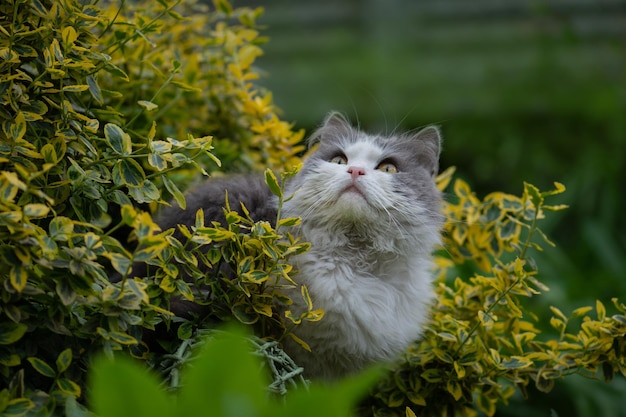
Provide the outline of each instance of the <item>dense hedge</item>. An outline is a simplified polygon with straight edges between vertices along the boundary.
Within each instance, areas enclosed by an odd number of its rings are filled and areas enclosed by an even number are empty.
[[[169,298],[176,296],[208,305],[214,319],[233,319],[253,326],[263,339],[281,341],[302,320],[320,320],[322,313],[312,307],[300,317],[280,317],[273,307],[282,285],[293,285],[288,256],[308,249],[308,243],[295,240],[288,231],[299,219],[279,219],[275,228],[264,222],[255,223],[227,208],[227,225],[204,225],[199,218],[195,228],[182,230],[187,241],[178,240],[152,222],[151,211],[173,199],[184,205],[182,190],[204,173],[270,168],[287,173],[279,175],[283,180],[298,166],[303,134],[279,118],[270,94],[252,84],[258,75],[253,65],[263,41],[255,26],[261,9],[233,8],[226,1],[216,0],[211,8],[191,2],[169,1],[112,4],[105,9],[75,1],[13,1],[0,4],[0,257],[0,413],[7,415],[82,413],[85,401],[85,378],[93,354],[102,351],[112,357],[122,350],[162,371],[170,387],[177,387],[177,372],[204,327],[215,325],[201,317],[184,320],[169,313]],[[437,255],[439,300],[424,342],[415,345],[360,406],[362,414],[474,415],[478,409],[492,416],[498,404],[532,383],[546,392],[557,378],[576,372],[596,378],[600,370],[607,379],[618,373],[626,374],[625,352],[626,306],[615,300],[616,315],[609,315],[601,303],[565,314],[555,307],[549,323],[562,334],[558,340],[540,340],[533,313],[522,300],[545,291],[530,252],[550,243],[537,226],[547,212],[563,208],[547,205],[545,200],[565,189],[560,183],[547,193],[525,183],[521,197],[496,192],[480,200],[449,170],[439,176],[440,188],[450,187],[444,249]],[[206,277],[200,266],[227,262],[239,273],[236,282],[220,279],[218,267]],[[155,351],[144,339],[144,331],[176,324]],[[145,262],[151,266],[146,277],[131,277],[132,263]],[[265,175],[270,188],[282,199],[281,183],[269,169]],[[285,370],[272,365],[274,380],[284,381]],[[203,300],[204,283],[217,297]],[[193,278],[192,283],[179,279],[181,272]],[[108,280],[113,274],[122,278],[115,284]]]

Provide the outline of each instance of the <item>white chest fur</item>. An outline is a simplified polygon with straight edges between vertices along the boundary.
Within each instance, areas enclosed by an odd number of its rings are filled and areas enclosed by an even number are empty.
[[[331,378],[356,371],[371,363],[392,359],[420,337],[422,327],[428,316],[428,311],[432,297],[430,266],[429,259],[410,258],[392,253],[376,253],[364,254],[355,252],[356,248],[328,249],[316,247],[310,252],[299,256],[292,261],[299,271],[298,280],[307,286],[315,307],[325,309],[324,319],[315,323],[303,323],[295,332],[313,348],[310,354],[295,344],[287,347],[288,353],[312,376]],[[291,295],[296,301],[293,309],[305,309],[295,293]]]

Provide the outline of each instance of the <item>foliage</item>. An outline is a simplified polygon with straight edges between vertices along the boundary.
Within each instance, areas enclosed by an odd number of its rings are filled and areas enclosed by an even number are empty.
[[[196,137],[186,129],[202,129],[200,135],[217,134],[230,145],[222,150],[224,159],[242,164],[288,165],[300,147],[292,146],[302,135],[277,118],[270,96],[253,88],[249,81],[257,76],[251,67],[259,49],[255,22],[260,10],[233,9],[225,2],[217,2],[218,11],[185,18],[173,8],[185,9],[175,1],[151,3],[145,10],[132,5],[104,10],[92,5],[69,1],[3,1],[1,9],[0,80],[0,275],[2,304],[0,308],[0,414],[52,413],[82,395],[86,360],[93,350],[130,350],[137,358],[149,355],[142,331],[170,321],[169,297],[194,298],[193,285],[177,279],[179,268],[194,276],[198,263],[215,264],[230,262],[241,274],[239,282],[226,282],[214,315],[240,318],[246,322],[277,321],[271,291],[262,294],[268,280],[277,276],[289,279],[286,256],[308,248],[306,243],[285,239],[266,223],[255,224],[239,215],[227,213],[228,225],[198,225],[187,242],[178,242],[169,231],[159,232],[145,205],[166,204],[172,197],[184,206],[181,188],[194,173],[221,162],[212,152],[212,136]],[[147,262],[158,267],[155,274],[145,278],[128,276],[133,262]],[[181,325],[178,334],[182,340],[188,338],[190,325]],[[296,220],[282,220],[277,224],[285,230]],[[206,255],[200,247],[215,243],[214,250]],[[108,280],[115,273],[123,278],[115,285]],[[255,154],[258,159],[245,161],[243,156]]]
[[[529,253],[531,249],[542,250],[541,244],[553,245],[538,227],[537,222],[545,217],[546,212],[564,209],[562,205],[547,205],[546,200],[566,190],[563,185],[556,183],[554,190],[543,192],[526,182],[521,197],[498,192],[492,193],[480,201],[463,180],[457,179],[454,184],[452,201],[447,203],[444,210],[449,220],[445,227],[445,252],[436,258],[440,277],[436,307],[425,338],[406,353],[404,360],[374,390],[368,405],[375,416],[402,415],[407,406],[421,416],[462,415],[475,416],[478,410],[489,416],[494,415],[498,403],[506,403],[518,387],[524,394],[530,382],[543,392],[551,391],[557,379],[576,373],[595,379],[600,371],[607,382],[617,374],[626,375],[626,305],[612,299],[618,314],[608,316],[604,305],[599,300],[595,306],[580,307],[567,315],[554,306],[549,323],[561,335],[555,340],[541,340],[537,326],[539,319],[523,301],[549,289],[539,281],[537,267]],[[452,169],[439,176],[439,184],[443,189],[451,181]]]
[[[110,358],[123,350],[164,373],[171,388],[178,388],[178,371],[190,358],[188,349],[198,341],[199,329],[219,320],[233,320],[252,325],[260,336],[279,341],[303,320],[323,320],[323,312],[313,309],[305,289],[301,292],[311,309],[298,318],[275,309],[276,300],[290,304],[280,288],[294,284],[288,256],[307,250],[310,244],[296,240],[288,230],[300,220],[276,218],[276,226],[250,220],[244,209],[225,207],[226,224],[204,224],[200,212],[193,228],[181,227],[182,240],[172,230],[160,231],[149,212],[172,198],[184,207],[183,189],[200,173],[216,170],[223,162],[223,171],[268,167],[284,171],[279,180],[271,170],[264,171],[267,185],[282,203],[283,183],[298,167],[302,134],[280,119],[269,95],[251,83],[259,76],[253,66],[263,40],[255,28],[260,9],[234,8],[224,0],[216,0],[210,11],[201,5],[166,0],[107,6],[106,10],[74,0],[25,2],[16,0],[0,4],[0,283],[0,415],[84,414],[85,369],[93,352],[102,351]],[[549,390],[554,380],[576,371],[593,377],[600,368],[606,378],[624,372],[624,305],[614,301],[618,314],[608,317],[602,304],[578,309],[568,316],[555,307],[550,324],[561,333],[559,340],[540,340],[533,315],[522,299],[545,291],[529,251],[549,242],[536,225],[547,211],[562,208],[546,205],[544,200],[564,190],[561,185],[545,193],[526,183],[521,197],[494,192],[480,201],[463,181],[455,180],[454,201],[446,204],[446,252],[439,255],[439,301],[424,341],[415,345],[363,405],[364,414],[475,414],[475,407],[492,416],[498,402],[507,400],[517,386],[523,390],[532,380],[541,390]],[[319,407],[335,404],[343,411],[354,398],[351,389],[315,388],[294,394],[293,404],[316,404],[306,412],[324,411]],[[204,361],[218,375],[231,370],[233,386],[251,366],[239,346],[229,355],[221,341],[216,349],[221,361]],[[168,310],[176,298],[207,306],[210,316],[174,317]],[[163,403],[167,397],[156,392],[154,380],[129,398]],[[146,334],[157,338],[163,329],[168,335],[161,354],[148,346]],[[181,403],[184,407],[203,398],[192,387],[181,389]],[[100,364],[96,385],[107,381],[111,390],[122,386]],[[248,391],[263,413],[270,406],[259,398],[260,379]],[[141,382],[146,376],[121,363],[119,372]],[[94,405],[106,407],[103,399],[113,391],[96,387]],[[135,276],[131,270],[140,262],[148,265],[147,273]],[[439,176],[442,189],[452,180],[451,170]],[[273,368],[274,382],[287,375]],[[344,386],[362,387],[366,378]],[[229,279],[225,266],[238,275]]]
[[[217,417],[236,416],[331,416],[344,417],[350,415],[357,400],[367,389],[379,374],[374,370],[365,375],[330,386],[315,385],[307,389],[303,386],[291,392],[286,399],[268,396],[265,391],[268,376],[261,371],[261,362],[250,354],[252,347],[240,332],[214,332],[212,336],[199,350],[182,374],[183,386],[176,395],[166,393],[159,385],[158,379],[147,373],[145,369],[122,358],[116,358],[114,362],[102,356],[92,367],[91,377],[94,411],[101,417],[125,415],[152,417],[198,414],[198,410],[203,410],[203,414]]]

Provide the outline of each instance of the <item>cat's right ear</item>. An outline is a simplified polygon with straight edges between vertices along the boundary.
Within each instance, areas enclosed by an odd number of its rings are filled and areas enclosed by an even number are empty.
[[[321,142],[327,139],[339,139],[348,137],[353,133],[353,128],[345,116],[338,112],[332,111],[327,115],[322,124],[309,138],[309,145],[312,145],[316,143]]]
[[[431,125],[422,129],[413,135],[414,139],[419,140],[423,146],[418,156],[418,160],[425,166],[430,168],[431,174],[433,177],[437,174],[442,144],[442,137],[440,129],[438,126]]]

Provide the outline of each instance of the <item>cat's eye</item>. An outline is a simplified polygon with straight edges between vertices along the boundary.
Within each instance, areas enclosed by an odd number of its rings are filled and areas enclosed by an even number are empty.
[[[347,159],[345,156],[341,155],[337,155],[330,160],[330,162],[336,164],[343,165],[347,164]]]
[[[388,162],[383,161],[385,162],[380,163],[377,169],[383,172],[390,173],[394,174],[398,172],[398,169],[396,165],[392,163],[387,161]]]

